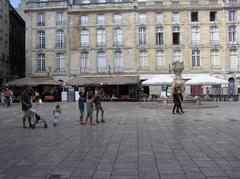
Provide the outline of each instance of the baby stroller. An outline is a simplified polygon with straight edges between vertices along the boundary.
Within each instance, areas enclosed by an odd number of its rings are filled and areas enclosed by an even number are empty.
[[[37,110],[32,109],[28,109],[30,110],[28,111],[31,117],[32,123],[33,121],[32,128],[35,128],[38,123],[43,123],[43,127],[46,128],[48,127],[47,122],[42,118],[41,117],[36,111]]]

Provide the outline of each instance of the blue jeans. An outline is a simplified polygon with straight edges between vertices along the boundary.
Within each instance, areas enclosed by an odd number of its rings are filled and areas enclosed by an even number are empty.
[[[10,96],[5,96],[7,107],[11,106],[10,105]]]

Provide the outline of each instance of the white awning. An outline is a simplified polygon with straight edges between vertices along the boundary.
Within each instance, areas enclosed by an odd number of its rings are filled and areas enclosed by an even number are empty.
[[[151,78],[143,82],[142,81],[142,85],[146,86],[153,85],[171,85],[173,81],[173,77],[172,77],[169,75],[158,75],[156,76]]]
[[[186,80],[186,85],[207,85],[224,84],[228,84],[228,82],[229,81],[225,80],[208,75],[210,74],[204,73],[199,73],[197,74],[182,74],[183,81],[184,80]],[[175,75],[173,74],[158,74],[160,75],[152,74],[154,75],[148,74],[144,74],[146,75],[141,75],[140,78],[142,80],[147,79],[146,81],[142,82],[142,85],[145,86],[164,85],[171,85],[173,81]]]
[[[185,84],[188,85],[209,85],[224,84],[228,84],[228,81],[226,80],[220,79],[212,76],[206,75],[202,76],[200,76],[194,77],[187,81],[186,82]]]

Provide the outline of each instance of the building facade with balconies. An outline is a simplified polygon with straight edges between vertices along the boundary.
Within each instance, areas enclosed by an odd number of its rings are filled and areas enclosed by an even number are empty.
[[[27,49],[26,53],[27,61],[26,66],[28,73],[35,76],[50,75],[58,79],[65,80],[73,76],[87,76],[122,75],[162,74],[170,72],[170,67],[173,61],[183,61],[185,65],[184,73],[209,73],[222,78],[228,80],[233,91],[238,88],[240,75],[239,68],[240,49],[239,51],[240,0],[196,0],[172,1],[166,0],[152,1],[108,0],[60,0],[58,1],[28,1],[26,5],[27,31]]]

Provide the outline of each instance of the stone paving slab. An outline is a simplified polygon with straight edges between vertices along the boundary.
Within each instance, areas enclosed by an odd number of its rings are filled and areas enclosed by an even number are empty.
[[[171,115],[171,109],[163,107],[154,103],[140,103],[111,102],[102,104],[105,111],[105,117],[106,123],[101,123],[94,126],[79,124],[79,113],[77,103],[44,103],[39,106],[33,106],[47,122],[49,126],[46,130],[41,124],[35,129],[22,129],[22,114],[20,104],[15,104],[9,108],[0,107],[0,179],[45,179],[49,178],[72,179],[166,179],[235,179],[240,178],[240,103],[236,102],[222,102],[205,104],[210,106],[215,105],[220,106],[217,108],[205,108],[203,109],[185,108],[186,112],[181,115]],[[52,111],[57,104],[61,104],[62,110],[62,114],[59,124],[55,129],[52,125],[53,120]]]

